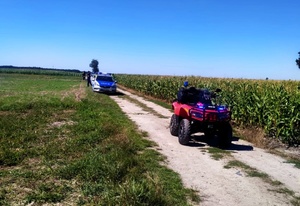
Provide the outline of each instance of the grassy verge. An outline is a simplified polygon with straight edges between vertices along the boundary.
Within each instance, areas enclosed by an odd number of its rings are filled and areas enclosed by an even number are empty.
[[[193,190],[184,188],[178,175],[160,163],[165,160],[159,153],[152,149],[153,143],[143,138],[145,134],[137,131],[136,127],[123,113],[116,103],[106,95],[93,93],[90,88],[85,88],[85,83],[77,77],[47,76],[4,74],[0,75],[0,154],[0,205],[37,204],[52,204],[59,203],[65,205],[189,205],[190,201],[200,201]]]

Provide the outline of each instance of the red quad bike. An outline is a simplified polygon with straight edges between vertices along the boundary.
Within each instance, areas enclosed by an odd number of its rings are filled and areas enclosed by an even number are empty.
[[[203,132],[205,136],[208,140],[217,137],[217,144],[219,147],[224,149],[229,147],[231,145],[232,137],[232,128],[230,123],[231,117],[231,112],[228,107],[224,105],[220,105],[216,103],[217,93],[222,91],[218,89],[212,92],[206,89],[196,89],[194,86],[189,88],[181,88],[178,93],[177,99],[173,101],[172,106],[174,113],[171,118],[170,125],[170,133],[174,136],[178,136],[179,143],[183,145],[187,145],[191,139],[190,135],[199,132]]]

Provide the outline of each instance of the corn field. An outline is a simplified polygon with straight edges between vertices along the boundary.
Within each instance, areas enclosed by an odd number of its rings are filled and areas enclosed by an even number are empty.
[[[222,89],[220,100],[223,104],[227,104],[231,108],[233,121],[238,125],[243,126],[253,126],[263,128],[267,136],[278,139],[284,143],[291,145],[300,145],[300,81],[285,81],[263,80],[230,79],[214,78],[205,78],[193,76],[167,76],[116,74],[115,77],[119,84],[145,94],[171,103],[176,97],[178,89],[183,86],[183,82],[187,80],[190,86],[201,88],[207,88],[213,90],[217,88]]]

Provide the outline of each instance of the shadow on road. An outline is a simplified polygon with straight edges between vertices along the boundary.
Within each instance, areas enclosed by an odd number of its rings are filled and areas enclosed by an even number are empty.
[[[207,146],[205,144],[198,142],[194,141],[190,141],[186,146],[193,147],[202,147]]]
[[[193,144],[196,144],[198,147],[205,146],[205,144],[206,144],[213,147],[218,147],[218,139],[216,136],[212,137],[209,138],[204,135],[194,135],[193,134],[192,139],[194,143]],[[225,150],[236,151],[252,151],[253,149],[254,148],[250,145],[245,145],[235,143],[238,142],[240,138],[235,136],[232,139],[232,143],[230,147]],[[189,144],[188,146],[190,146]],[[192,146],[194,145],[190,145]]]
[[[226,150],[239,151],[252,151],[253,149],[254,148],[250,145],[243,145],[235,144],[231,144],[231,146]]]
[[[238,142],[240,138],[235,136],[233,136],[232,140],[232,144],[231,145],[227,150],[240,151],[251,151],[253,150],[253,146],[249,145],[236,144],[234,143],[233,142]]]
[[[122,96],[126,94],[123,93],[118,91],[115,93],[105,93],[109,96]]]
[[[104,94],[108,96],[121,96],[126,95],[124,93],[117,91],[116,93],[112,93],[98,92],[94,92],[100,94]]]

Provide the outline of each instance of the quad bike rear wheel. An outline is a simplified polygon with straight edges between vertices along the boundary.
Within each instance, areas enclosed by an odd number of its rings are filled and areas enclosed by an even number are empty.
[[[179,143],[183,145],[187,145],[188,144],[190,140],[191,128],[190,121],[187,119],[183,119],[180,121],[178,133],[178,137]]]
[[[178,136],[179,124],[177,118],[178,117],[174,114],[173,114],[170,121],[170,131],[171,135],[176,136]]]
[[[220,127],[218,137],[219,135],[219,147],[223,149],[225,149],[229,147],[230,147],[232,139],[232,128],[230,124],[230,123],[226,122],[228,123],[226,123]]]

